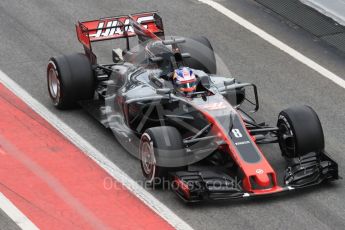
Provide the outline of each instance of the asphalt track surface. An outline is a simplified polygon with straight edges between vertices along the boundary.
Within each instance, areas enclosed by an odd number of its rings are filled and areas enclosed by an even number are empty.
[[[97,1],[85,0],[66,1],[58,0],[20,0],[16,1],[2,0],[0,4],[0,69],[87,140],[136,181],[142,180],[139,162],[124,150],[116,141],[111,132],[106,130],[82,110],[58,111],[54,109],[47,94],[45,76],[47,60],[50,56],[74,52],[83,51],[76,39],[74,22],[79,19],[83,20],[150,10],[159,10],[164,22],[166,34],[187,36],[196,35],[206,35],[212,43],[217,54],[230,69],[231,73],[244,81],[254,82],[258,86],[261,106],[257,118],[275,124],[278,112],[289,106],[297,104],[308,104],[316,110],[323,125],[326,138],[326,148],[340,165],[340,174],[345,163],[344,147],[345,143],[345,93],[344,89],[294,59],[211,8],[194,0],[180,0],[174,1],[162,0],[136,1],[130,0],[122,1],[101,0]],[[341,181],[305,191],[276,197],[235,202],[220,202],[206,203],[190,206],[184,204],[170,191],[152,191],[152,194],[184,220],[196,229],[342,229],[345,225],[345,197],[344,183]],[[345,58],[335,50],[317,41],[310,35],[288,23],[250,0],[220,0],[221,4],[235,12],[338,75],[345,77]],[[276,169],[284,168],[284,161],[281,157],[277,146],[264,146],[263,151]],[[112,55],[110,51],[101,47],[99,54],[103,57]],[[4,214],[0,213],[0,222],[4,223],[9,221]],[[8,229],[15,229],[9,222]]]
[[[20,229],[1,209],[0,211],[0,229],[9,230],[20,230]]]

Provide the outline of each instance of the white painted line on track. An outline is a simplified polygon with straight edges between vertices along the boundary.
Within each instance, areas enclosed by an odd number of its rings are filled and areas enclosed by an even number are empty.
[[[75,131],[62,121],[28,93],[8,76],[0,70],[0,82],[10,90],[36,112],[79,148],[115,179],[126,187],[131,192],[155,212],[175,228],[178,229],[191,229],[193,228],[184,221],[165,205],[159,201],[152,195],[137,183],[99,151],[78,134]]]
[[[345,88],[345,80],[340,77],[317,63],[291,47],[266,32],[240,16],[222,5],[212,0],[198,0],[198,1],[207,5],[213,8],[237,23],[260,37],[274,46],[278,48],[288,54],[294,58],[317,72],[326,78],[332,81],[343,88]]]
[[[0,194],[0,209],[2,209],[20,228],[24,230],[38,230],[39,228],[30,221],[14,204],[1,193]]]

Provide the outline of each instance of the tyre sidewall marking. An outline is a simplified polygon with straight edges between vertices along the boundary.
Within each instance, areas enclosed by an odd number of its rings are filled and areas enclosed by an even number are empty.
[[[152,174],[151,178],[150,178],[146,181],[149,183],[153,183],[154,179],[155,181],[156,167],[156,161],[155,157],[154,150],[153,142],[150,135],[148,133],[144,133],[141,138],[141,141],[139,151],[141,164],[143,164],[142,155],[142,149],[141,151],[143,141],[145,141],[149,142],[150,147],[152,152],[151,153],[153,157],[153,166],[151,174]],[[147,177],[149,175],[145,175],[147,179]],[[147,140],[144,140],[145,139]]]
[[[55,106],[59,104],[61,95],[61,84],[59,76],[59,72],[56,65],[54,61],[50,60],[48,64],[48,80],[47,78],[48,84],[48,91],[51,98],[52,99]],[[53,97],[51,92],[50,89],[50,80],[49,73],[52,68],[55,73],[57,78],[58,84],[57,89],[57,93],[56,97]]]

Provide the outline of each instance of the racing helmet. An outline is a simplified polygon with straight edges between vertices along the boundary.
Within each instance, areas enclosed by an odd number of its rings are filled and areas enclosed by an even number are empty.
[[[177,91],[182,92],[188,94],[188,93],[192,93],[196,91],[196,77],[192,70],[190,68],[186,67],[181,67],[179,68],[174,70],[173,75],[173,81],[174,85],[177,90]]]

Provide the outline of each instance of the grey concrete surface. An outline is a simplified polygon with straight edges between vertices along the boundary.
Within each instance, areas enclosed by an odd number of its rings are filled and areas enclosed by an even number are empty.
[[[198,35],[208,36],[217,54],[228,65],[232,74],[245,81],[255,82],[259,89],[261,108],[257,116],[259,120],[265,119],[275,125],[277,114],[283,109],[294,104],[309,104],[318,112],[324,128],[327,149],[342,167],[345,163],[344,147],[345,131],[345,93],[343,89],[245,29],[207,6],[194,0],[147,0],[143,1],[125,0],[100,0],[96,1],[86,0],[65,1],[61,0],[19,0],[15,2],[8,0],[1,0],[0,5],[0,68],[38,100],[103,153],[135,180],[142,181],[139,162],[119,146],[110,131],[106,130],[82,110],[60,111],[54,109],[47,94],[45,76],[47,62],[50,56],[81,51],[83,50],[76,38],[74,24],[76,20],[91,19],[106,16],[153,10],[159,10],[164,22],[166,34],[187,36]],[[300,192],[278,197],[236,202],[224,202],[206,203],[190,206],[183,204],[173,193],[166,191],[152,191],[155,197],[165,204],[196,229],[342,229],[345,224],[344,182],[339,182]],[[266,13],[262,7],[249,0],[220,0],[221,3],[265,30],[341,76],[345,76],[345,59],[331,48],[311,41],[312,37],[303,31],[296,30],[285,22]],[[263,150],[272,164],[278,169],[284,168],[284,161],[281,157],[277,146],[263,146]],[[99,53],[103,58],[111,55],[111,49],[101,48]]]
[[[7,230],[18,230],[20,229],[16,223],[9,218],[5,212],[2,212],[4,211],[0,209],[0,229]]]
[[[302,29],[308,32],[314,36],[314,40],[323,43],[327,44],[337,49],[345,55],[345,27],[339,24],[339,22],[335,21],[327,15],[325,15],[317,10],[303,3],[299,0],[254,0],[268,9],[270,10],[266,10],[276,13],[274,14],[280,15],[281,18],[285,18],[287,22],[297,29]],[[323,1],[323,3],[328,5],[336,1]],[[340,12],[342,7],[338,7]]]
[[[330,1],[316,0],[300,0],[300,1],[309,6],[310,6],[325,15],[332,18],[334,20],[340,24],[344,25],[345,27],[345,1],[343,0],[334,0]]]

